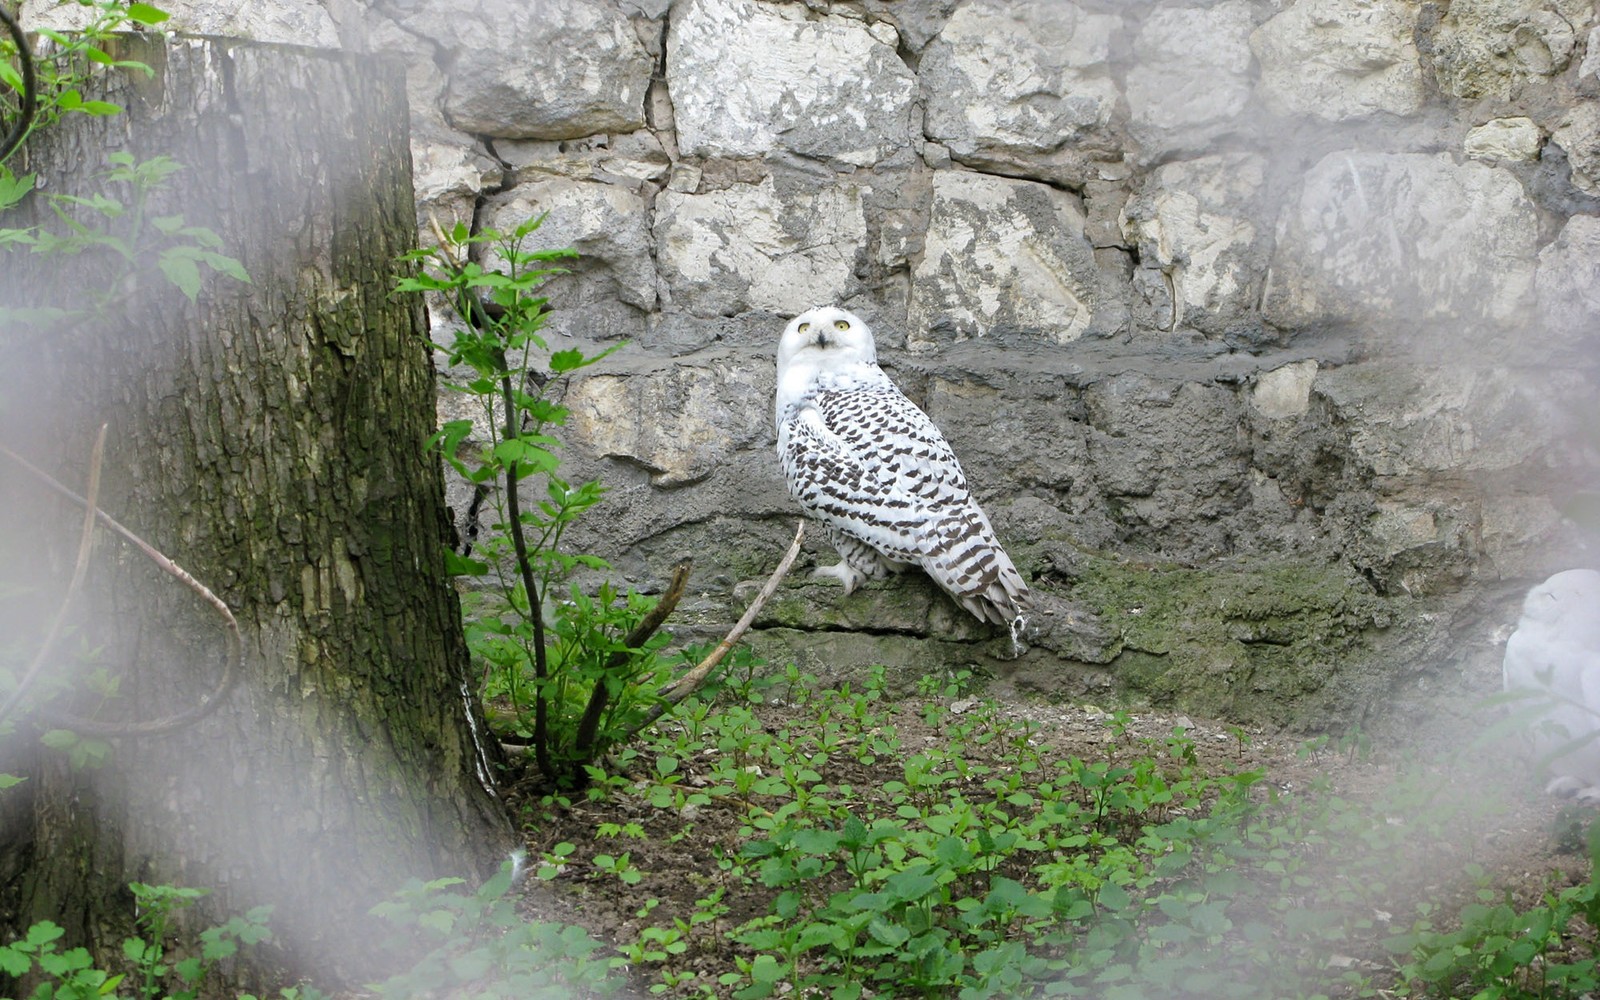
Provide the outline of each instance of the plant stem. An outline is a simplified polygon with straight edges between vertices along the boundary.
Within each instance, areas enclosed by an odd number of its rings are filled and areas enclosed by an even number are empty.
[[[596,755],[596,744],[600,720],[610,697],[610,690],[605,678],[626,665],[633,656],[632,651],[640,648],[666,620],[684,593],[692,563],[686,559],[677,564],[668,587],[655,606],[623,640],[627,649],[616,652],[607,661],[601,677],[597,679],[588,704],[578,726],[574,744],[574,762],[581,764],[591,762]]]
[[[517,461],[507,462],[506,475],[506,495],[508,519],[518,569],[525,591],[533,633],[534,672],[536,677],[534,739],[535,761],[541,773],[552,777],[552,768],[548,729],[548,708],[545,687],[548,671],[541,593],[535,581],[524,533],[518,488]],[[505,439],[510,440],[518,436],[518,410],[515,404],[510,372],[502,375],[501,384],[505,407]]]

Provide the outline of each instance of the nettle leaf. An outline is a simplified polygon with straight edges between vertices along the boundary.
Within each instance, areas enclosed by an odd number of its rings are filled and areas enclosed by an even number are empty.
[[[134,2],[128,6],[126,14],[129,19],[140,24],[153,25],[169,20],[170,16],[167,12],[149,4],[138,2]]]
[[[196,301],[201,282],[199,268],[192,256],[173,251],[169,251],[162,254],[157,262],[168,279],[192,302]]]
[[[10,947],[0,947],[0,971],[12,977],[21,977],[29,971],[32,965],[32,960],[29,955]]]
[[[445,567],[448,575],[457,576],[483,577],[488,575],[490,567],[488,563],[472,559],[447,548],[445,552]]]
[[[554,352],[549,359],[549,365],[552,373],[559,374],[579,369],[589,362],[580,350],[573,349]]]
[[[0,165],[0,212],[4,212],[18,203],[34,189],[36,175],[31,173],[18,177]],[[20,230],[0,230],[0,232],[20,232]]]
[[[205,251],[199,255],[200,259],[218,272],[228,277],[243,283],[252,283],[248,274],[241,262],[229,256],[209,251]]]
[[[557,456],[531,438],[518,438],[500,442],[492,452],[493,458],[507,468],[513,463],[517,463],[519,476],[539,472],[553,470],[559,466],[559,460]],[[545,442],[553,444],[553,440],[544,437]]]

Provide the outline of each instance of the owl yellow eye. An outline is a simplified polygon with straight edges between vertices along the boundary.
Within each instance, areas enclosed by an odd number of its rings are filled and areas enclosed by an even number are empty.
[[[809,328],[810,324],[808,323],[801,323],[797,328],[798,332],[806,332]]]
[[[847,330],[849,327],[849,322],[844,320],[837,320],[834,325],[837,330]]]

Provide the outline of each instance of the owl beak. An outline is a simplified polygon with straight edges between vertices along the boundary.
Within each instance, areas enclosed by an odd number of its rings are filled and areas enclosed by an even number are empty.
[[[830,339],[825,331],[819,331],[814,341],[818,347],[825,349],[830,346]]]

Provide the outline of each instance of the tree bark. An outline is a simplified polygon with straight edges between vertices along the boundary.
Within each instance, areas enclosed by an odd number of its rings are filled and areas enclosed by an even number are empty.
[[[45,332],[0,328],[0,442],[82,493],[95,431],[109,423],[98,506],[147,539],[222,598],[236,615],[245,645],[241,675],[213,713],[168,735],[113,738],[103,766],[82,769],[38,742],[52,711],[69,711],[123,728],[181,712],[204,700],[230,656],[227,632],[216,612],[118,537],[101,530],[70,631],[43,674],[69,691],[0,732],[0,770],[28,778],[0,795],[0,934],[48,917],[99,954],[114,953],[133,916],[128,880],[210,887],[209,920],[271,902],[281,958],[319,980],[372,974],[363,913],[408,876],[480,875],[512,846],[511,827],[493,789],[494,752],[471,693],[457,598],[444,571],[442,544],[447,525],[438,460],[423,447],[434,424],[434,380],[421,307],[391,292],[399,255],[416,244],[404,87],[400,69],[359,57],[217,39],[130,40],[118,55],[152,64],[155,78],[107,74],[104,96],[127,110],[108,119],[73,116],[34,141],[29,164],[57,194],[102,192],[108,154],[168,155],[185,165],[145,210],[213,228],[252,277],[249,285],[211,274],[194,304],[150,268],[125,285],[114,318]],[[83,512],[0,455],[0,687],[28,661],[73,572]],[[73,303],[117,273],[101,255],[0,254],[0,303]],[[99,667],[118,683],[117,697],[102,700],[85,677]],[[0,227],[50,215],[38,197]]]

